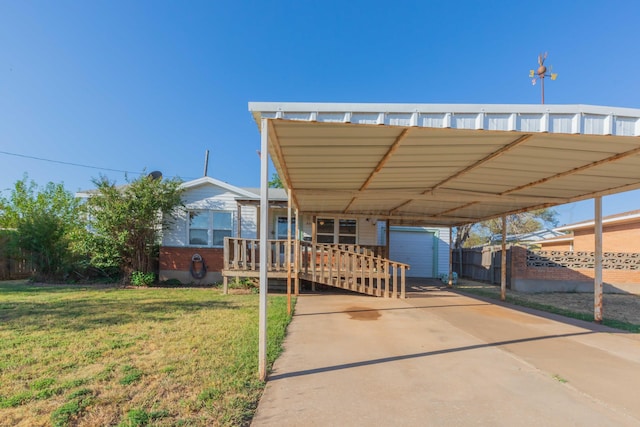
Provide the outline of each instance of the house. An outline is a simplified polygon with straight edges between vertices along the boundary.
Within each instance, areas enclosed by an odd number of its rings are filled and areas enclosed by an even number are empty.
[[[562,236],[538,242],[540,246],[540,251],[531,251],[521,250],[512,256],[513,268],[512,290],[538,292],[549,291],[568,291],[589,292],[593,291],[595,238],[594,221],[590,220],[558,227],[555,231],[566,233]],[[602,237],[603,263],[602,277],[605,292],[624,292],[640,294],[640,210],[636,210],[604,217],[602,221],[603,227]]]
[[[184,208],[163,235],[159,258],[159,280],[176,279],[183,283],[215,283],[223,280],[223,273],[240,276],[257,273],[255,262],[248,267],[251,271],[233,273],[230,267],[244,252],[247,262],[252,263],[251,251],[256,251],[260,225],[258,220],[260,196],[259,189],[241,188],[207,176],[182,183]],[[449,228],[407,227],[389,227],[387,246],[386,221],[371,218],[324,215],[318,216],[300,215],[298,228],[292,217],[292,229],[297,231],[303,244],[310,244],[315,234],[317,244],[334,245],[382,255],[390,254],[390,259],[401,264],[410,264],[410,269],[406,270],[406,277],[435,277],[448,272]],[[278,242],[278,252],[272,257],[281,257],[284,261],[284,243],[287,239],[288,223],[287,194],[284,189],[269,189],[268,233],[270,241]],[[281,269],[274,277],[286,277],[285,270]]]
[[[636,210],[603,217],[603,227],[603,252],[630,253],[640,253],[640,210]],[[553,230],[564,235],[538,242],[543,250],[548,251],[553,250],[557,251],[590,252],[594,251],[594,220],[588,220],[559,227]]]

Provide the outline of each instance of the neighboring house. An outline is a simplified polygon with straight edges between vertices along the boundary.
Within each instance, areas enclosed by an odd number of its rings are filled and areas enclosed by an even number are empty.
[[[603,252],[632,253],[640,253],[640,209],[628,212],[603,217]],[[553,250],[557,251],[590,252],[594,251],[595,246],[594,225],[594,220],[589,220],[571,224],[556,228],[554,231],[564,234],[558,237],[548,239],[538,242],[542,250],[547,251]]]
[[[563,236],[539,242],[540,251],[527,251],[523,249],[512,255],[512,290],[538,292],[549,291],[593,291],[595,238],[594,221],[590,220],[558,227],[555,231],[567,233]],[[602,276],[605,292],[625,292],[640,294],[640,209],[619,214],[603,217],[602,247],[603,251],[603,267]]]
[[[176,279],[184,283],[213,283],[221,281],[224,262],[224,237],[257,238],[259,229],[258,216],[260,197],[260,189],[240,188],[207,176],[182,184],[184,208],[173,222],[172,226],[164,232],[160,252],[159,280]],[[406,275],[410,277],[435,277],[448,272],[449,228],[399,227],[391,226],[389,244],[390,258],[395,261],[410,264],[411,268]],[[315,218],[317,242],[370,246],[386,245],[384,227],[386,223],[373,218],[333,217],[328,215]],[[269,239],[287,239],[287,195],[284,189],[269,189],[269,200],[268,231]],[[301,215],[301,240],[311,241],[313,216]],[[206,273],[202,269],[201,258],[204,262]]]

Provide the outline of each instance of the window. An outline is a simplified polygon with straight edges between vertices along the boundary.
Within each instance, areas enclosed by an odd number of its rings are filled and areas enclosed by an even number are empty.
[[[277,220],[276,239],[288,239],[288,217],[278,217]],[[291,233],[293,239],[296,235],[296,230],[295,217],[291,217]]]
[[[342,244],[357,244],[357,219],[338,219],[338,220],[331,218],[317,218],[316,225],[317,243],[331,244],[336,242]]]
[[[316,222],[317,226],[316,231],[317,239],[317,243],[331,244],[334,243],[335,225],[334,219],[330,218],[317,218]]]
[[[356,244],[357,228],[357,223],[355,219],[339,219],[339,227],[338,242],[342,244]]]
[[[208,212],[189,212],[189,245],[201,245],[205,246],[208,245]]]
[[[231,237],[232,233],[233,224],[232,223],[232,212],[212,212],[213,216],[213,230],[212,234],[214,247],[218,246],[221,247],[224,245],[224,237]]]
[[[193,211],[189,213],[189,245],[221,247],[224,245],[224,238],[232,236],[233,226],[233,213],[222,211]]]

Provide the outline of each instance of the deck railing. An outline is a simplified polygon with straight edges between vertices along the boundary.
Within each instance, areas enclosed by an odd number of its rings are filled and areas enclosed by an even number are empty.
[[[224,270],[252,271],[258,272],[260,265],[260,239],[232,238],[226,237],[224,241]],[[269,272],[287,272],[287,267],[286,262],[287,240],[268,240],[267,264]],[[290,261],[293,262],[293,244],[292,244]]]
[[[384,250],[379,246],[330,244],[312,244],[308,242],[300,242],[299,263],[298,271],[294,271],[295,242],[292,242],[290,259],[293,276],[313,282],[366,294],[386,297],[405,298],[407,264],[392,261],[379,255]],[[260,266],[260,256],[259,239],[227,238],[224,243],[224,265],[223,274],[226,284],[227,276],[244,277],[257,277]],[[269,240],[267,256],[268,274],[272,277],[287,277],[287,240]]]

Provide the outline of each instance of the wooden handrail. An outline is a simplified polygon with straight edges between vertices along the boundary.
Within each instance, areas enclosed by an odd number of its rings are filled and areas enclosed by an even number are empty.
[[[303,264],[306,272],[310,264],[315,272],[314,276],[316,282],[383,297],[406,297],[406,271],[411,267],[407,264],[393,261],[379,256],[373,256],[371,252],[363,251],[355,245],[344,245],[318,244],[314,246],[308,242],[302,242],[300,246],[313,249],[309,252],[315,253],[316,257],[308,256],[309,249],[303,253]]]
[[[314,245],[309,242],[299,242],[299,256],[298,271],[292,271],[296,276],[318,283],[372,295],[395,298],[405,298],[407,264],[396,262],[375,254],[377,246],[333,244],[318,244]],[[224,243],[224,267],[227,273],[238,276],[243,272],[255,272],[259,270],[259,239],[251,239],[226,237]],[[269,272],[279,273],[287,272],[287,259],[292,260],[293,256],[287,257],[285,252],[289,246],[285,239],[269,240],[267,258]],[[295,250],[292,244],[289,250]]]

